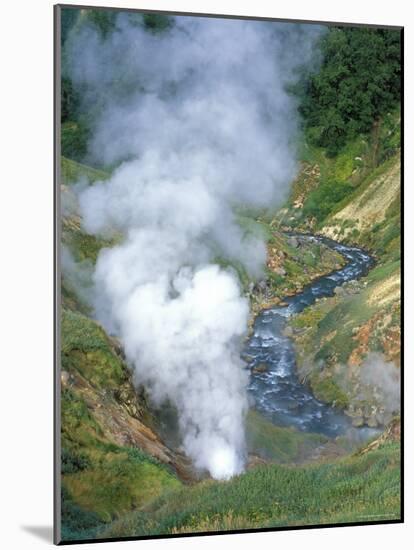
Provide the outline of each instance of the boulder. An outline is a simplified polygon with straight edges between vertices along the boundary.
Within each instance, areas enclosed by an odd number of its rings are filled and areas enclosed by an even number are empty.
[[[278,275],[283,277],[286,276],[286,270],[282,267],[277,267],[272,271]]]
[[[62,370],[61,373],[61,382],[62,386],[66,386],[68,384],[70,380],[70,376],[68,372],[64,370]]]
[[[336,286],[334,290],[335,295],[340,296],[345,296],[346,292],[344,288],[340,286]]]
[[[294,248],[298,248],[299,246],[299,242],[297,238],[293,236],[292,236],[287,239],[287,243],[290,247]]]
[[[267,371],[268,368],[266,364],[262,363],[259,363],[259,364],[253,367],[252,372],[258,373],[262,373]]]
[[[356,427],[360,427],[364,425],[364,420],[362,416],[356,416],[358,417],[354,417],[352,421],[352,426]]]
[[[367,423],[368,427],[372,428],[376,428],[378,426],[378,422],[375,416],[372,416],[368,418]]]

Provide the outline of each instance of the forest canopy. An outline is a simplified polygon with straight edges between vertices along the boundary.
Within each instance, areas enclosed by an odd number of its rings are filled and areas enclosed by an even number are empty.
[[[314,145],[326,148],[328,155],[334,156],[351,139],[357,135],[369,132],[374,122],[397,104],[400,98],[400,31],[387,29],[331,27],[322,37],[320,43],[322,60],[318,71],[302,81],[298,91],[300,99],[300,111],[303,117],[308,140]]]

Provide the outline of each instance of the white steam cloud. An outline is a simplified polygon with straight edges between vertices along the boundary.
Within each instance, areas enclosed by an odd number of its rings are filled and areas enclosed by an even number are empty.
[[[218,257],[242,263],[253,276],[260,274],[267,250],[260,238],[245,234],[235,219],[234,210],[236,206],[265,207],[282,203],[297,168],[292,143],[296,133],[296,105],[285,89],[296,80],[298,67],[311,61],[312,44],[321,30],[316,27],[257,22],[185,17],[175,18],[171,27],[162,33],[152,33],[120,14],[115,31],[104,39],[92,26],[78,27],[69,41],[68,64],[72,79],[80,88],[90,111],[100,105],[88,157],[96,163],[118,165],[110,180],[93,185],[78,195],[85,230],[94,234],[123,233],[123,243],[100,252],[94,275],[96,315],[108,330],[121,338],[127,358],[135,370],[136,382],[145,384],[156,404],[168,399],[177,406],[184,448],[197,467],[208,470],[213,477],[224,480],[242,471],[245,460],[244,417],[247,406],[247,375],[240,357],[241,342],[246,330],[249,311],[234,270],[216,266]]]
[[[386,361],[382,354],[372,352],[368,354],[364,361],[360,367],[360,378],[361,384],[360,393],[364,396],[364,391],[373,393],[375,400],[384,418],[383,423],[389,422],[393,415],[399,413],[401,397],[400,392],[400,368],[396,367],[394,363]]]

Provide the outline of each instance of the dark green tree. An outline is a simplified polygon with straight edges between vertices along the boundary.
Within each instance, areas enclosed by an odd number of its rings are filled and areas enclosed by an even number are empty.
[[[319,70],[302,82],[300,110],[303,116],[309,139],[316,145],[326,148],[328,154],[333,156],[344,146],[346,142],[357,134],[369,132],[374,122],[396,105],[400,97],[400,31],[387,29],[332,27],[322,37],[320,43],[322,62]]]

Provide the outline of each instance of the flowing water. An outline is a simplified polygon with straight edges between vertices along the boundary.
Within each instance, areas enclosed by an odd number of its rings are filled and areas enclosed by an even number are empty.
[[[294,427],[302,431],[320,433],[331,437],[335,437],[344,433],[351,428],[350,419],[338,409],[323,403],[314,397],[309,386],[300,382],[296,373],[295,347],[292,340],[284,334],[288,317],[301,312],[319,298],[333,295],[336,287],[365,275],[374,263],[373,258],[361,249],[344,245],[323,237],[301,235],[300,240],[305,238],[311,241],[324,244],[339,252],[348,261],[344,267],[314,281],[305,287],[302,292],[284,299],[285,306],[272,307],[261,312],[255,320],[253,333],[246,346],[244,352],[251,360],[250,367],[254,369],[264,365],[263,372],[252,371],[250,381],[249,392],[255,403],[255,408],[277,425]]]

